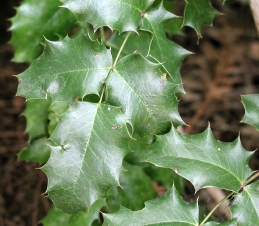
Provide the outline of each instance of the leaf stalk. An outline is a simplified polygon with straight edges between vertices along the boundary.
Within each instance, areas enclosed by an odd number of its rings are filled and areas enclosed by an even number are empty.
[[[232,192],[224,198],[218,203],[217,204],[209,213],[206,217],[199,225],[200,226],[204,225],[209,218],[218,207],[226,200],[234,194],[237,192]]]

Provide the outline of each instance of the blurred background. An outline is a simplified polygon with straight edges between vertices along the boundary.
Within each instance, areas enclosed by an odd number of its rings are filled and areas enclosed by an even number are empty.
[[[197,35],[193,29],[186,27],[182,28],[182,35],[167,36],[193,53],[184,60],[181,70],[183,82],[186,94],[182,96],[179,107],[180,114],[184,120],[190,127],[183,128],[184,132],[194,134],[201,132],[207,127],[209,122],[216,139],[223,141],[233,141],[240,135],[244,148],[249,151],[256,150],[259,146],[259,132],[251,126],[240,122],[244,115],[244,109],[241,102],[241,95],[246,94],[259,93],[259,39],[249,6],[246,1],[230,0],[223,6],[216,0],[212,0],[214,7],[224,14],[216,18],[212,27],[205,27],[202,31],[202,38],[197,45]],[[27,68],[29,64],[18,64],[11,61],[14,49],[8,43],[12,34],[7,31],[11,24],[7,19],[15,15],[15,6],[19,6],[21,0],[1,0],[0,5],[0,226],[11,226],[38,225],[39,220],[43,218],[51,206],[50,200],[42,195],[46,188],[47,180],[44,174],[38,169],[39,165],[17,160],[17,154],[26,144],[28,137],[24,132],[26,120],[21,114],[24,108],[25,100],[21,97],[15,97],[18,82],[15,76]],[[259,154],[257,150],[250,162],[250,167],[254,170],[259,170]],[[177,0],[175,11],[177,15],[183,15],[184,0]],[[187,183],[187,195],[193,195],[193,191]]]

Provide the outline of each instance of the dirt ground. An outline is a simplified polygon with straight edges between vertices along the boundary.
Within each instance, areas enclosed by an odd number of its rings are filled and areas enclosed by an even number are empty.
[[[259,133],[253,127],[240,122],[244,114],[244,110],[241,101],[241,94],[259,93],[259,40],[248,5],[234,1],[230,5],[223,8],[217,4],[215,5],[226,15],[215,18],[213,28],[209,27],[204,28],[202,32],[202,38],[197,46],[197,36],[191,28],[184,28],[185,36],[176,36],[172,39],[195,54],[191,55],[184,61],[181,72],[186,93],[180,102],[179,110],[185,122],[192,126],[184,128],[185,132],[193,134],[201,132],[207,127],[209,122],[216,138],[222,141],[233,141],[240,134],[242,143],[246,150],[252,151],[259,147]],[[24,71],[29,66],[25,64],[18,64],[11,62],[13,51],[12,47],[7,44],[11,34],[7,30],[11,23],[5,20],[16,13],[11,7],[18,5],[19,0],[0,2],[0,43],[0,226],[17,226],[38,225],[38,221],[44,217],[51,205],[50,200],[40,195],[45,191],[47,181],[45,176],[41,171],[36,169],[38,165],[17,160],[17,154],[26,144],[27,136],[24,132],[25,128],[25,118],[21,114],[24,108],[25,99],[15,96],[17,85],[17,80],[14,76]],[[254,171],[259,169],[259,152],[256,152],[250,162],[250,166]]]

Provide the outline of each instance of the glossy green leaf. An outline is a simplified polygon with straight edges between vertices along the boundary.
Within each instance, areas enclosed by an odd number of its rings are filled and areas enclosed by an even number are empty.
[[[127,164],[129,163],[124,162],[123,166],[125,171],[121,173],[120,178],[120,185],[123,187],[113,187],[110,192],[110,196],[107,202],[110,208],[114,212],[118,210],[121,205],[131,210],[141,210],[144,206],[144,202],[155,198],[157,194],[156,190],[155,190],[149,177],[146,175],[141,166],[133,165]]]
[[[121,1],[115,0],[110,0],[88,1],[82,1],[78,2],[77,0],[62,0],[63,4],[63,7],[66,7],[76,15],[79,21],[86,21],[92,24],[95,31],[99,27],[104,26],[108,26],[112,30],[117,30],[121,32],[126,31],[136,31],[141,25],[141,16],[142,12],[146,11],[152,4],[155,0],[141,0],[143,1],[135,0],[125,0]]]
[[[255,226],[259,225],[259,183],[258,181],[245,187],[243,191],[235,196],[234,200],[230,208],[231,212],[232,212],[233,218],[237,218],[238,224],[238,226]]]
[[[200,36],[201,38],[201,29],[205,26],[212,26],[213,19],[220,14],[215,8],[211,5],[210,0],[185,0],[187,4],[185,8],[184,15],[183,26],[189,26],[193,28],[196,32],[199,38]]]
[[[27,99],[37,98],[41,99],[46,98],[48,92],[52,98],[53,102],[62,101],[73,103],[76,98],[83,98],[85,95],[93,93],[99,95],[99,90],[110,69],[112,62],[112,57],[109,50],[108,50],[101,44],[96,41],[93,41],[82,35],[76,39],[71,39],[67,37],[62,42],[47,42],[47,46],[44,52],[37,60],[33,61],[30,67],[24,72],[18,76],[20,83],[17,90],[18,95],[23,96]]]
[[[26,118],[26,128],[25,132],[29,134],[29,141],[33,141],[39,138],[46,137],[48,137],[47,123],[48,119],[48,111],[51,104],[51,99],[49,98],[47,99],[36,99],[28,100],[26,104],[26,108],[24,112],[22,113]]]
[[[107,196],[107,191],[113,186],[119,185],[119,176],[123,159],[127,152],[129,152],[128,143],[130,138],[126,126],[126,119],[120,112],[119,108],[101,104],[97,104],[86,102],[77,102],[68,109],[61,117],[59,123],[50,139],[57,145],[52,148],[50,159],[42,169],[46,174],[48,178],[48,187],[46,192],[53,201],[56,206],[65,212],[70,213],[76,213],[80,211],[86,211],[96,200]]]
[[[138,34],[134,33],[131,34],[124,47],[122,51],[120,56],[123,57],[132,53],[139,53],[143,56],[147,56],[152,36],[149,32],[141,31],[139,31]],[[107,45],[111,47],[111,52],[114,59],[115,59],[118,53],[119,49],[123,42],[127,34],[128,33],[123,33],[119,35],[118,32],[114,32],[110,39],[107,41]]]
[[[53,41],[66,36],[68,32],[70,32],[75,25],[76,21],[76,18],[69,10],[59,7],[61,4],[59,0],[24,0],[21,5],[17,8],[17,12],[15,16],[11,19],[12,25],[10,29],[12,32],[12,38],[10,42],[15,48],[15,54],[13,60],[16,62],[28,62],[34,59],[39,56],[43,49],[44,45],[44,36],[48,39]]]
[[[80,225],[87,226],[91,226],[92,224],[95,220],[99,221],[99,213],[101,208],[106,205],[106,203],[105,199],[99,199],[93,204],[87,213],[83,212],[79,212],[78,214],[72,214],[74,215],[64,213],[64,212],[58,209],[53,206],[50,210],[47,215],[42,221],[43,226],[61,226],[59,225],[66,226],[82,226]]]
[[[153,38],[150,46],[149,55],[153,58],[158,62],[162,63],[163,66],[172,78],[173,83],[178,85],[177,92],[183,92],[182,82],[180,75],[180,69],[182,62],[186,56],[190,54],[190,52],[186,50],[177,44],[167,39],[165,32],[165,25],[168,20],[173,19],[178,17],[165,10],[162,3],[156,7],[146,12],[143,18],[143,25],[140,29],[151,32],[153,34]]]
[[[242,95],[242,102],[244,106],[245,110],[245,114],[242,120],[242,122],[250,124],[256,127],[257,130],[259,130],[259,94],[252,94],[250,95]]]
[[[154,145],[150,146],[149,150],[144,157],[143,161],[151,162],[157,166],[161,167],[174,169],[175,172],[189,180],[193,185],[196,191],[204,187],[213,186],[237,192],[241,186],[252,173],[252,172],[248,167],[248,163],[250,158],[253,153],[246,151],[242,146],[239,138],[231,143],[225,143],[218,141],[214,138],[210,128],[200,134],[195,135],[181,134],[173,126],[169,134],[158,136]]]
[[[49,158],[50,154],[50,149],[46,139],[42,138],[34,141],[32,143],[28,144],[28,146],[21,150],[18,154],[18,159],[32,162],[36,162],[40,164],[46,163]]]
[[[198,225],[198,204],[197,202],[189,204],[182,200],[176,189],[173,186],[169,191],[162,196],[153,200],[145,202],[145,208],[139,211],[131,211],[128,209],[123,207],[117,212],[113,214],[104,214],[104,225],[118,226],[125,225],[143,226],[144,225],[179,225],[183,226],[192,225]]]
[[[168,81],[166,77],[161,70],[161,65],[155,64],[148,61],[139,54],[132,54],[125,57],[119,61],[107,80],[107,86],[108,94],[107,103],[116,106],[122,106],[122,111],[130,121],[136,133],[142,136],[143,134],[154,133],[158,134],[168,130],[171,125],[170,121],[173,121],[174,126],[184,124],[178,112],[178,101],[174,93],[177,87]]]

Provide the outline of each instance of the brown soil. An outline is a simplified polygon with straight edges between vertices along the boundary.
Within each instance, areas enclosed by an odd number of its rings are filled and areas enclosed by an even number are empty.
[[[199,133],[207,127],[209,122],[216,138],[222,141],[234,141],[240,132],[243,145],[248,150],[254,150],[259,147],[259,133],[253,127],[240,122],[244,114],[244,110],[240,100],[240,94],[258,93],[259,89],[259,41],[248,6],[235,2],[231,6],[219,10],[227,15],[221,16],[214,20],[214,28],[206,27],[202,31],[203,38],[197,46],[196,42],[197,36],[191,28],[184,28],[186,36],[176,36],[173,40],[196,54],[190,56],[184,61],[181,72],[183,77],[183,83],[187,94],[182,97],[179,110],[186,123],[192,126],[184,128],[185,132],[192,133]],[[20,97],[15,97],[17,86],[17,80],[14,76],[24,71],[29,65],[12,63],[13,50],[11,46],[5,43],[10,39],[10,33],[5,32],[11,23],[5,21],[15,13],[11,8],[20,1],[3,1],[0,10],[1,19],[0,40],[0,168],[0,225],[7,226],[14,226],[37,225],[39,220],[43,218],[50,206],[50,200],[40,195],[46,190],[46,177],[40,170],[36,170],[38,164],[17,161],[17,154],[26,144],[27,136],[24,132],[25,128],[25,119],[20,115],[24,108],[24,99]],[[257,151],[249,164],[254,171],[259,168],[259,156]]]

